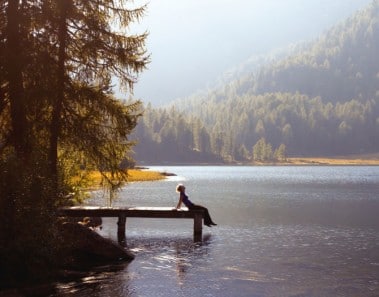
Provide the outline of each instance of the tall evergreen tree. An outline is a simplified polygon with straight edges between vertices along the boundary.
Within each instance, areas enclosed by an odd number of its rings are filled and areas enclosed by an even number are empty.
[[[145,51],[144,45],[146,34],[132,35],[128,30],[130,23],[142,17],[145,7],[130,8],[130,1],[103,0],[99,1],[75,0],[9,0],[0,2],[0,201],[0,276],[18,274],[17,267],[26,251],[36,254],[34,258],[22,263],[22,274],[31,276],[29,271],[48,266],[52,263],[35,263],[53,253],[54,231],[54,210],[69,189],[70,176],[65,176],[64,164],[85,164],[101,170],[112,185],[117,181],[126,179],[128,173],[120,168],[120,161],[128,156],[132,143],[128,138],[141,113],[140,103],[116,100],[113,96],[112,79],[116,76],[126,90],[131,90],[139,74],[144,69],[149,58]],[[105,171],[112,173],[106,176]]]
[[[131,90],[136,80],[136,75],[143,70],[148,58],[145,53],[144,47],[145,34],[130,36],[120,32],[126,31],[132,19],[139,19],[142,15],[145,8],[127,9],[122,2],[109,0],[105,1],[77,1],[69,0],[49,1],[45,0],[45,7],[49,12],[46,22],[53,24],[51,35],[56,36],[58,50],[56,51],[57,71],[57,80],[56,95],[53,102],[53,108],[51,122],[49,159],[53,176],[58,177],[58,148],[59,139],[76,147],[96,163],[98,168],[105,168],[115,174],[120,173],[116,165],[121,156],[117,152],[120,148],[120,138],[125,137],[136,123],[132,113],[137,109],[137,105],[132,105],[127,108],[111,98],[111,80],[113,76],[118,77],[123,85]],[[98,147],[103,141],[105,137],[107,149],[101,150],[90,150],[94,146],[83,142],[91,138]],[[79,125],[67,125],[71,120]],[[109,149],[118,147],[117,150],[109,151]],[[120,137],[116,137],[115,132],[119,133]],[[81,124],[82,119],[88,123]]]

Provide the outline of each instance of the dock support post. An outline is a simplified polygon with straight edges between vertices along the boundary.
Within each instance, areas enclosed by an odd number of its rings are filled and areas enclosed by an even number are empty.
[[[117,223],[118,227],[117,232],[118,243],[122,246],[126,246],[126,215],[124,214],[120,214],[118,217],[118,221]]]
[[[203,218],[202,214],[195,214],[194,219],[194,241],[197,242],[202,241],[202,222]]]

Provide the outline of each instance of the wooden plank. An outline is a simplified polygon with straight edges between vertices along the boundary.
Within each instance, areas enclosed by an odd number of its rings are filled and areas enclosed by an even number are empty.
[[[76,207],[63,207],[59,209],[58,214],[60,215],[74,217],[87,217],[85,216],[94,217],[118,217],[120,212],[121,213],[122,213],[121,209],[117,209],[108,207],[97,207],[80,206]]]
[[[176,210],[171,207],[104,207],[65,207],[59,209],[59,214],[62,215],[74,217],[83,217],[87,216],[92,217],[119,217],[121,214],[127,217],[156,218],[195,218],[196,215],[203,215],[203,210],[190,210],[186,209]]]

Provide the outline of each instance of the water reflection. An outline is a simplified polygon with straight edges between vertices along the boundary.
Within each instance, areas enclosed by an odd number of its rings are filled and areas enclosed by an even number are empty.
[[[176,243],[175,246],[176,255],[175,260],[176,268],[176,272],[179,286],[184,286],[185,282],[186,275],[193,266],[193,257],[190,256],[195,253],[195,250],[197,250],[201,253],[196,253],[197,256],[201,256],[198,258],[196,258],[197,261],[208,254],[208,248],[206,249],[204,248],[209,246],[211,240],[211,236],[212,235],[208,234],[203,237],[203,242],[198,242],[190,248],[188,252],[188,248],[184,248],[180,243]]]
[[[159,289],[161,295],[166,289],[172,287],[165,285],[173,281],[177,284],[172,286],[180,289],[187,286],[186,281],[188,275],[192,273],[192,269],[197,270],[197,264],[206,261],[210,257],[211,249],[211,234],[205,234],[202,242],[193,242],[193,240],[186,238],[128,238],[128,242],[129,250],[136,256],[137,266],[135,262],[96,267],[87,272],[82,272],[81,276],[74,280],[70,281],[57,283],[55,293],[50,297],[65,296],[89,296],[93,297],[116,296],[157,296],[155,290]],[[148,287],[143,283],[145,279],[149,279]],[[144,294],[139,293],[141,288]],[[171,279],[174,275],[176,279]]]
[[[77,272],[70,272],[70,281],[63,281],[55,284],[55,293],[51,295],[51,297],[60,296],[89,296],[89,294],[94,297],[99,296],[104,296],[101,292],[111,287],[118,289],[109,282],[110,280],[117,281],[118,279],[118,275],[123,274],[127,274],[128,263],[118,263],[110,265],[93,267],[91,270]],[[115,290],[114,294],[123,293],[117,296],[131,296],[127,283],[126,285],[119,288],[123,290]]]
[[[210,233],[203,237],[203,242],[194,242],[190,239],[186,238],[165,238],[159,239],[153,238],[137,238],[128,240],[131,251],[135,253],[136,259],[139,263],[132,263],[133,268],[137,270],[137,273],[144,273],[144,278],[148,277],[150,282],[166,282],[166,284],[175,282],[174,287],[183,288],[188,285],[187,280],[188,275],[196,274],[199,264],[209,260],[211,256],[211,247],[212,239]]]

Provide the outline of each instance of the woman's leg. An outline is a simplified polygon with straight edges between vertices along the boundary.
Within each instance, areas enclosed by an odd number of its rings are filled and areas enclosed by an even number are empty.
[[[210,216],[209,212],[207,208],[200,205],[194,205],[189,209],[197,209],[204,210],[204,224],[208,226],[211,225],[215,225],[212,220]]]

